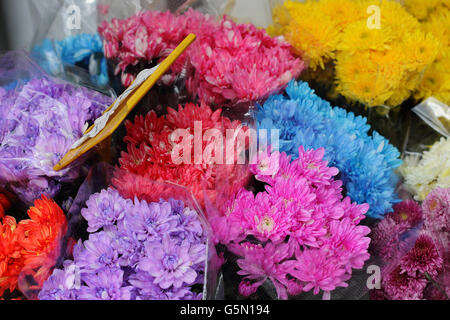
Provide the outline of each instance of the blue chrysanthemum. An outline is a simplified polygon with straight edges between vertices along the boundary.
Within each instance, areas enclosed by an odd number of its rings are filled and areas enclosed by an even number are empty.
[[[392,209],[392,205],[398,201],[395,191],[397,179],[394,169],[401,165],[400,152],[384,138],[376,132],[369,136],[370,127],[364,117],[358,116],[341,108],[333,107],[326,101],[319,98],[307,83],[291,81],[286,90],[287,96],[277,95],[270,97],[263,106],[259,106],[257,118],[259,129],[280,129],[280,151],[292,155],[294,159],[298,156],[298,147],[303,146],[307,149],[326,148],[325,158],[331,166],[337,167],[340,171],[340,178],[343,182],[348,196],[354,201],[371,205],[367,216],[379,219]]]
[[[80,35],[71,36],[61,40],[53,41],[46,39],[40,44],[34,47],[32,51],[32,55],[39,63],[44,70],[53,75],[62,74],[64,64],[73,65],[82,64],[89,72],[93,82],[101,86],[105,86],[109,82],[106,59],[103,53],[103,44],[99,34],[78,34]]]

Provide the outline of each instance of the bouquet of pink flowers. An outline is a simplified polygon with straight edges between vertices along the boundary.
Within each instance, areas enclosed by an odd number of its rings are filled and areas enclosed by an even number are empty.
[[[361,269],[369,258],[368,247],[371,240],[366,236],[371,232],[368,227],[359,224],[370,207],[366,204],[360,205],[351,202],[350,198],[342,199],[342,182],[333,178],[340,172],[323,161],[324,149],[306,151],[300,146],[298,159],[294,161],[284,153],[260,154],[257,165],[252,165],[251,169],[256,179],[264,184],[264,188],[255,194],[243,188],[226,204],[224,210],[217,215],[208,217],[213,227],[216,243],[226,246],[229,251],[238,257],[239,274],[242,278],[239,287],[240,295],[250,296],[258,291],[259,287],[269,280],[276,289],[278,298],[284,299],[312,290],[316,296],[322,289],[325,299],[330,298],[332,291],[339,287],[345,287],[352,274],[352,269]]]

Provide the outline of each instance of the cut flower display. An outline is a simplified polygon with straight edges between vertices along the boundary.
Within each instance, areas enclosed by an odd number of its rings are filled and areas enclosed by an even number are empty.
[[[269,28],[269,34],[283,35],[308,62],[311,70],[330,68],[334,66],[335,74],[327,81],[336,83],[336,91],[350,101],[356,101],[368,107],[382,106],[393,107],[397,106],[414,94],[421,80],[422,73],[426,71],[438,54],[440,42],[437,38],[421,29],[420,23],[397,2],[385,0],[381,1],[365,0],[356,1],[348,0],[328,0],[297,2],[288,0],[274,9],[274,25]],[[375,8],[371,15],[367,13],[370,8]]]
[[[100,86],[106,86],[109,81],[108,76],[107,63],[103,53],[103,44],[99,34],[81,34],[68,37],[62,40],[54,40],[46,39],[32,49],[31,53],[32,57],[36,60],[45,71],[55,76],[63,73],[65,65],[79,66],[85,69],[89,72],[94,83]]]
[[[228,250],[238,256],[239,275],[243,277],[239,290],[242,295],[249,296],[257,291],[260,286],[268,280],[275,286],[279,298],[283,299],[313,290],[314,295],[322,291],[327,299],[337,287],[347,287],[346,281],[351,278],[352,269],[360,269],[369,257],[368,248],[370,240],[367,236],[370,232],[369,227],[358,225],[369,208],[367,204],[359,205],[351,202],[350,198],[342,198],[342,182],[333,178],[339,173],[338,168],[328,167],[327,162],[323,161],[324,149],[306,151],[300,146],[298,159],[292,161],[286,154],[273,153],[270,157],[279,157],[279,170],[269,175],[261,170],[262,162],[251,167],[258,180],[266,184],[265,190],[255,194],[242,188],[222,209],[219,215],[210,218],[216,242],[227,246]]]
[[[448,223],[450,215],[450,189],[436,189],[427,197],[422,206],[412,200],[407,200],[395,206],[394,211],[374,227],[372,236],[373,240],[371,249],[374,255],[378,256],[383,266],[381,290],[376,290],[371,292],[373,298],[379,299],[396,300],[449,299],[450,285],[446,269],[450,258],[448,253],[450,241],[448,234]]]
[[[153,184],[148,185],[147,181],[172,182],[190,189],[203,207],[205,203],[205,193],[213,203],[219,195],[216,188],[217,182],[227,178],[232,184],[228,187],[236,190],[246,183],[248,176],[234,160],[232,165],[223,165],[215,147],[217,142],[213,136],[208,138],[206,132],[220,133],[224,139],[223,145],[219,145],[218,152],[226,150],[228,144],[234,144],[234,138],[226,134],[227,130],[235,129],[243,134],[247,128],[239,121],[232,121],[228,118],[221,115],[222,110],[212,111],[210,107],[204,104],[200,105],[187,104],[183,106],[179,106],[177,110],[169,108],[166,116],[158,117],[153,111],[144,116],[137,116],[134,123],[126,122],[127,136],[123,139],[127,144],[127,152],[123,152],[120,160],[120,168],[115,175],[115,185],[121,193],[129,197],[137,196],[148,201],[153,201],[154,188]],[[245,150],[245,145],[237,146],[235,158]],[[199,141],[195,141],[194,132],[197,123],[201,126],[195,135],[200,135]],[[200,147],[201,162],[197,160],[195,144]],[[188,133],[186,137],[176,135],[179,130]],[[181,164],[174,160],[174,156],[182,158]],[[181,150],[176,151],[177,146],[186,146]]]
[[[404,177],[406,187],[414,196],[416,200],[421,201],[425,200],[429,193],[436,188],[450,188],[450,139],[443,138],[434,144],[429,150],[424,152],[422,156],[414,155],[407,156],[404,163],[399,170],[400,174]]]

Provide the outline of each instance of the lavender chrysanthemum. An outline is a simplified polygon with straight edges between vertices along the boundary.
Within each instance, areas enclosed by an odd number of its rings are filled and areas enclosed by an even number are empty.
[[[167,289],[171,287],[180,288],[183,284],[192,285],[197,278],[197,273],[194,266],[199,263],[204,259],[205,246],[203,244],[193,245],[186,243],[179,245],[169,237],[165,236],[160,244],[149,243],[146,247],[147,255],[138,265],[138,270],[146,271],[155,278],[154,283],[159,285],[163,289]]]
[[[69,84],[57,82],[48,78],[38,78],[19,86],[13,91],[0,90],[0,110],[4,110],[0,124],[0,185],[8,184],[25,202],[30,203],[42,194],[46,194],[51,197],[55,197],[58,192],[62,182],[70,183],[78,177],[79,171],[76,164],[58,173],[52,169],[70,148],[82,135],[86,128],[86,123],[98,117],[112,102],[111,98],[84,88],[75,87]]]
[[[118,221],[124,218],[127,209],[131,207],[132,201],[127,199],[123,199],[116,190],[110,188],[110,189],[101,191],[101,192],[91,197],[86,203],[88,207],[81,211],[82,216],[87,220],[89,225],[88,232],[95,232],[102,228],[112,227]]]
[[[202,293],[192,287],[204,284],[206,256],[206,234],[197,212],[185,206],[182,201],[173,200],[148,203],[137,199],[133,201],[124,199],[112,188],[93,195],[86,203],[88,207],[82,210],[82,214],[88,221],[90,230],[98,232],[91,233],[87,241],[78,243],[73,250],[74,261],[67,262],[63,270],[55,270],[39,295],[40,299],[52,300],[56,299],[149,300],[196,300],[202,298]],[[68,280],[74,278],[69,269],[75,267],[79,281],[78,287],[67,286]]]

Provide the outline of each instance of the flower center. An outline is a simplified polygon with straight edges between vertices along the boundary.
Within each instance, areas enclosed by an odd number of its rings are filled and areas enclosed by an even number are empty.
[[[175,269],[177,261],[177,256],[173,255],[166,255],[163,259],[163,265],[166,269],[173,270]]]
[[[274,227],[274,221],[271,217],[265,216],[267,217],[264,217],[258,227],[259,231],[263,233],[272,231]]]

